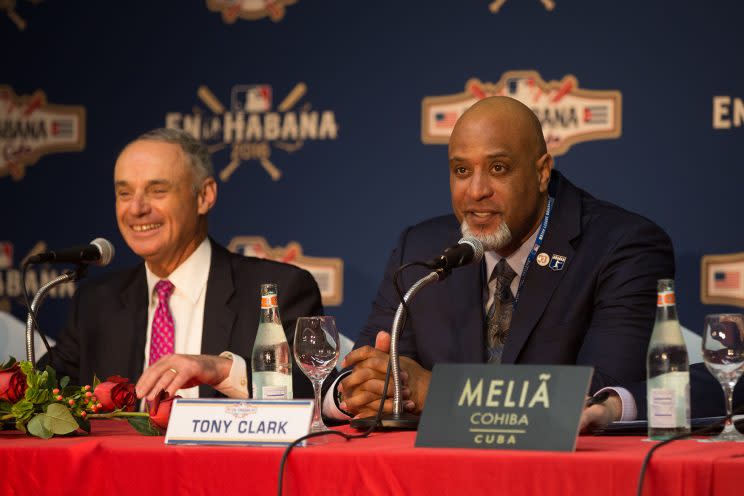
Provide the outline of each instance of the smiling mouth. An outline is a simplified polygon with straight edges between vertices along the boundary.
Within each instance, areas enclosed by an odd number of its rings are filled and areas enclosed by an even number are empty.
[[[138,232],[146,232],[154,230],[159,228],[164,224],[156,223],[152,223],[154,224],[135,225],[131,226],[133,231]]]

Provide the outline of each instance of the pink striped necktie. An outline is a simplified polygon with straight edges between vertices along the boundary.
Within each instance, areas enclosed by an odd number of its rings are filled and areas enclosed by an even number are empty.
[[[175,288],[175,286],[169,280],[161,280],[154,286],[158,296],[158,305],[155,311],[152,326],[151,339],[148,365],[152,365],[163,356],[174,353],[174,321],[169,306],[169,299]]]

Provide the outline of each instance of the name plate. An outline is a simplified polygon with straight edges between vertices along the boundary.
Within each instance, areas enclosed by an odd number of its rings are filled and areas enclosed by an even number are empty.
[[[421,447],[442,447],[566,451],[574,451],[578,433],[580,416],[593,371],[592,367],[580,366],[458,364],[438,364],[434,367],[428,395],[420,422],[415,445]]]
[[[165,444],[253,445],[268,446],[281,446],[290,444],[296,439],[309,433],[313,410],[313,400],[246,400],[224,399],[186,399],[178,398],[174,400],[165,438]]]

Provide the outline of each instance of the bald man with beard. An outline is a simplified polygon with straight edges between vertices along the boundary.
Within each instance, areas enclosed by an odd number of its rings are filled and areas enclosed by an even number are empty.
[[[379,405],[388,358],[390,327],[399,302],[392,275],[402,264],[433,259],[465,235],[480,238],[486,251],[483,262],[456,269],[447,279],[420,292],[410,305],[410,312],[399,343],[406,410],[419,414],[424,406],[434,363],[573,364],[594,366],[590,393],[607,386],[636,382],[645,379],[645,355],[655,316],[657,279],[674,277],[673,247],[667,234],[650,220],[598,199],[577,187],[554,169],[538,119],[528,107],[509,97],[492,97],[477,102],[462,115],[454,127],[448,147],[452,212],[405,229],[393,251],[366,325],[343,365],[350,371],[337,382],[336,413],[357,417],[373,415]],[[418,267],[405,270],[400,278],[404,291],[429,271]],[[384,409],[391,411],[393,402],[388,398]]]

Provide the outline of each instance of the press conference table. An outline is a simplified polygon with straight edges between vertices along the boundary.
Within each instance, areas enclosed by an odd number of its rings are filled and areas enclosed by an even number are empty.
[[[502,494],[517,495],[634,495],[642,459],[653,444],[638,437],[580,437],[575,453],[415,448],[415,432],[372,433],[369,438],[347,441],[333,435],[326,444],[293,449],[286,468],[284,494],[301,495],[367,494],[376,495]],[[97,495],[140,494],[169,495],[236,494],[276,495],[278,470],[283,448],[195,446],[166,446],[163,438],[138,435],[127,423],[116,421],[94,421],[92,435],[44,440],[28,437],[16,431],[0,432],[0,494]],[[694,440],[684,440],[662,447],[653,456],[644,488],[647,495],[744,495],[744,443],[701,443]],[[344,432],[355,432],[346,427],[341,427]]]

